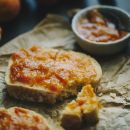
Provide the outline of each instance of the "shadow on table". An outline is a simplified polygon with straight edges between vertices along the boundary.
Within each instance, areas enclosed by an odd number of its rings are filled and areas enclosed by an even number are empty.
[[[116,1],[114,0],[98,0],[101,5],[109,5],[116,6]]]

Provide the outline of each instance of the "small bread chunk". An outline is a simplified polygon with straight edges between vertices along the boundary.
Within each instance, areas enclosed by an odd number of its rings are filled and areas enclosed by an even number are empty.
[[[91,57],[84,54],[71,51],[60,50],[54,49],[49,49],[37,47],[33,46],[35,47],[33,47],[29,49],[22,49],[17,52],[13,53],[10,59],[7,72],[6,75],[5,80],[7,84],[7,88],[9,95],[17,99],[24,100],[24,101],[43,102],[50,104],[53,104],[66,98],[77,95],[78,91],[86,84],[97,84],[100,80],[102,75],[102,71],[100,66],[97,61],[92,58]]]
[[[67,105],[65,109],[62,114],[63,114],[62,117],[62,121],[61,119],[62,123],[61,121],[63,127],[67,129],[79,129],[81,127],[82,119],[82,114],[81,109],[77,102],[74,100],[68,104]]]
[[[96,123],[97,123],[98,119],[98,112],[101,107],[101,106],[95,94],[91,85],[87,85],[85,86],[84,86],[79,94],[78,93],[77,99],[72,101],[73,102],[68,103],[64,110],[63,111],[61,120],[61,124],[64,128],[69,129],[79,129],[84,122],[85,122],[86,125],[92,125]]]
[[[8,109],[2,108],[0,108],[0,130],[51,130],[48,124],[47,123],[46,119],[37,113],[33,111],[18,107],[13,107]]]

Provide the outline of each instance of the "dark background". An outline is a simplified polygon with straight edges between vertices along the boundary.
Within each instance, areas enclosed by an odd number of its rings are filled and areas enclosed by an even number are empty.
[[[103,5],[110,5],[117,6],[122,8],[130,13],[130,0],[71,0],[72,2],[65,3],[61,2],[60,3],[56,5],[43,7],[39,7],[36,3],[37,0],[21,0],[22,2],[22,7],[20,12],[18,16],[12,21],[8,23],[1,24],[3,30],[2,39],[0,42],[0,46],[1,46],[13,38],[19,35],[20,34],[25,32],[33,28],[38,22],[44,18],[46,14],[51,13],[53,13],[63,15],[65,16],[66,15],[68,10],[70,9],[77,8],[84,8],[88,6],[100,4]],[[130,50],[129,48],[128,50]]]

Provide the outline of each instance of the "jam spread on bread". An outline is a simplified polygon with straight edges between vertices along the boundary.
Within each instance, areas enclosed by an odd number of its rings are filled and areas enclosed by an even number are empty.
[[[35,46],[29,49],[22,49],[19,51],[13,54],[11,58],[12,62],[10,69],[10,78],[12,83],[19,82],[17,83],[22,83],[28,85],[30,85],[30,87],[36,86],[38,87],[42,87],[51,91],[56,92],[62,91],[65,88],[73,86],[75,84],[82,84],[91,83],[96,76],[96,74],[95,69],[90,60],[81,56],[77,55],[77,53],[71,51],[67,51],[51,49],[43,49]]]

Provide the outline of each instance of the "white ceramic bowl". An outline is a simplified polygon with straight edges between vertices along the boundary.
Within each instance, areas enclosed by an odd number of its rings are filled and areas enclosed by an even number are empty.
[[[130,28],[130,18],[129,14],[125,11],[117,7],[109,6],[102,6],[98,5],[100,6],[92,6],[84,9],[78,12],[74,17],[72,21],[72,29],[76,36],[78,44],[79,44],[81,48],[91,54],[104,55],[108,55],[117,53],[124,49],[128,44],[128,42],[130,39],[130,33],[129,33],[125,36],[118,40],[109,42],[104,42],[106,43],[101,42],[91,41],[82,37],[81,34],[79,34],[77,27],[77,23],[78,23],[80,19],[86,15],[88,11],[95,9],[97,9],[105,12],[107,16],[107,12],[111,12],[115,14],[120,20],[120,21],[125,28]]]

